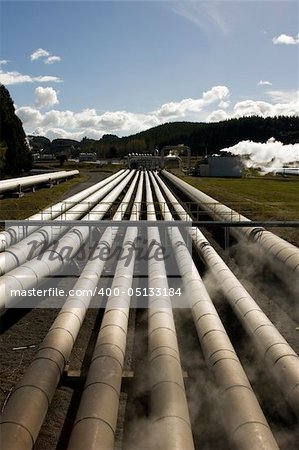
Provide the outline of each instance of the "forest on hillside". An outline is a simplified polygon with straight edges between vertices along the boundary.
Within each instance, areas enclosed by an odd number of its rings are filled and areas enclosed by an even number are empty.
[[[176,145],[183,144],[190,147],[193,155],[201,155],[217,153],[220,149],[232,146],[243,140],[250,140],[258,142],[265,142],[272,137],[285,144],[291,144],[299,142],[299,117],[287,117],[283,116],[271,118],[262,118],[257,116],[253,116],[212,123],[176,122],[168,123],[158,126],[131,136],[120,138],[114,135],[107,135],[98,141],[90,140],[86,138],[81,141],[81,149],[83,146],[84,151],[92,151],[96,152],[99,158],[120,157],[133,152],[142,153],[147,152],[152,153],[155,148],[161,149],[164,145]]]

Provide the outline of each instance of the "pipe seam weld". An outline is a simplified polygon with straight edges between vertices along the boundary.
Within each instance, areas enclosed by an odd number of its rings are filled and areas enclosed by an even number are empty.
[[[150,360],[148,361],[153,362],[156,358],[163,357],[170,357],[176,360],[180,366],[181,368],[181,363],[179,359],[173,355],[171,355],[166,353],[163,353],[159,354],[153,357],[150,357]]]
[[[283,358],[288,357],[292,357],[296,359],[297,360],[298,360],[298,356],[295,354],[288,354],[290,353],[282,355],[275,360],[273,365],[274,365],[280,360]]]
[[[218,362],[219,362],[223,360],[227,360],[234,361],[238,363],[239,363],[239,359],[236,359],[232,357],[224,357],[220,358],[217,360],[212,364],[209,365],[215,366]]]
[[[50,328],[49,333],[57,330],[61,330],[65,331],[70,335],[74,345],[75,341],[75,339],[69,330],[63,327],[57,326],[56,327]]]
[[[162,416],[154,419],[154,421],[158,421],[163,420],[169,418],[174,418],[178,419],[182,421],[192,430],[191,425],[187,420],[182,417],[177,415],[165,415],[167,416]]]
[[[21,389],[29,387],[38,390],[43,393],[47,401],[49,408],[50,403],[50,399],[48,397],[46,393],[43,389],[38,386],[30,384],[25,384],[27,385],[22,385],[15,388],[11,395],[11,396],[16,392]]]
[[[99,385],[99,384],[110,387],[116,394],[116,395],[119,400],[120,395],[116,388],[112,385],[106,382],[100,381],[95,381],[85,385],[83,391],[84,391],[90,387],[95,385]]]
[[[264,353],[265,356],[269,350],[273,347],[277,345],[283,345],[289,348],[289,344],[286,342],[278,342],[271,344],[266,350]]]
[[[14,421],[3,421],[5,422],[0,422],[0,426],[1,425],[9,424],[16,425],[22,428],[29,434],[30,438],[32,441],[32,448],[34,445],[34,439],[29,429],[22,424]]]
[[[113,434],[113,436],[115,435],[115,431],[111,425],[105,420],[99,417],[87,416],[75,422],[73,426],[73,431],[76,426],[77,425],[81,422],[87,420],[94,420],[99,421],[103,423],[108,426],[111,430]]]
[[[121,352],[124,358],[125,356],[125,354],[122,348],[118,345],[114,343],[108,342],[102,342],[98,344],[97,344],[94,350],[94,353],[100,346],[107,345],[113,346],[117,348],[121,351]]]
[[[118,313],[120,312],[125,315],[126,319],[128,319],[128,314],[124,313],[126,312],[121,309],[123,308],[110,308],[112,309],[107,309],[109,310],[105,311],[104,316],[105,316],[110,312],[117,311]],[[109,301],[110,303],[110,299],[109,297]]]
[[[159,330],[164,329],[170,331],[176,336],[176,334],[175,330],[172,329],[168,327],[163,327],[161,326],[153,329],[149,332],[149,336],[153,334],[155,332]]]
[[[225,351],[230,352],[237,356],[236,352],[235,351],[231,349],[221,348],[222,349],[218,349],[214,351],[210,356],[209,354],[209,358],[213,357],[213,355],[219,352]]]
[[[228,391],[229,390],[236,388],[244,388],[248,390],[255,396],[255,394],[251,386],[249,385],[238,384],[234,384],[234,385],[229,386],[222,390],[221,389],[221,393],[224,393]]]
[[[223,333],[226,337],[227,333],[223,330],[216,329],[213,329],[209,330],[206,332],[201,336],[201,340],[205,338],[208,334],[214,332],[218,332]]]
[[[108,324],[101,326],[101,331],[106,328],[112,327],[116,327],[119,328],[125,335],[127,332],[127,331],[119,325],[117,324],[112,324],[114,323],[110,324],[108,322]]]
[[[266,314],[259,308],[254,308],[249,310],[244,314],[243,315],[244,319],[249,313],[254,312],[262,313],[264,315]]]
[[[75,313],[69,310],[70,311],[67,311],[61,310],[57,316],[57,319],[63,315],[64,314],[69,314],[77,318],[79,322],[81,328],[82,322],[82,321],[80,317]],[[55,328],[56,327],[52,328],[55,329]]]
[[[122,370],[123,368],[123,364],[115,357],[108,354],[101,354],[96,356],[91,360],[91,364],[98,359],[103,358],[109,358],[115,360],[120,366]]]
[[[184,385],[181,385],[180,383],[170,380],[163,380],[165,381],[160,381],[152,385],[151,386],[151,390],[155,389],[158,385],[163,384],[174,384],[179,387],[180,387],[180,388],[185,394],[185,390]]]
[[[39,360],[47,360],[53,363],[57,366],[58,370],[59,370],[60,376],[62,376],[63,370],[56,361],[48,357],[38,356],[33,359],[32,364],[36,361]],[[64,358],[63,357],[64,363],[64,368],[66,364],[66,359]]]
[[[175,352],[179,355],[179,351],[176,349],[170,346],[166,345],[162,345],[155,347],[151,349],[151,353],[152,353],[157,350],[161,348],[167,348]]]
[[[258,421],[247,421],[239,425],[236,429],[232,431],[232,434],[236,433],[241,427],[252,424],[257,424],[261,425],[265,427],[271,432],[271,431],[270,427],[266,424],[262,422]]]
[[[215,313],[205,313],[201,315],[200,316],[195,318],[195,319],[198,323],[200,319],[201,320],[203,317],[208,316],[213,316],[217,318],[219,321],[219,316]]]

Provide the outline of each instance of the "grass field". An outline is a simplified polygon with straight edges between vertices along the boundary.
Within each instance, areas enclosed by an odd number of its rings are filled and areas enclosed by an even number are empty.
[[[297,220],[299,226],[299,178],[293,177],[270,177],[244,178],[236,179],[196,177],[183,176],[176,173],[181,178],[188,183],[221,202],[244,215],[253,220]],[[283,237],[299,247],[299,228],[278,228],[270,230]]]
[[[80,170],[80,176],[57,185],[51,188],[44,188],[38,189],[34,192],[26,192],[24,196],[20,198],[12,198],[12,197],[0,199],[0,220],[19,220],[24,219],[37,212],[51,205],[60,201],[61,196],[68,192],[72,187],[79,183],[82,183],[89,178],[88,174],[91,172],[105,172],[109,175],[121,169],[119,165],[106,165],[98,168],[94,165],[86,165],[78,167],[78,164],[69,163],[65,163],[62,169],[76,169]],[[51,169],[54,171],[58,168],[56,163],[48,163],[50,164],[40,166],[36,164],[36,168],[42,168]]]

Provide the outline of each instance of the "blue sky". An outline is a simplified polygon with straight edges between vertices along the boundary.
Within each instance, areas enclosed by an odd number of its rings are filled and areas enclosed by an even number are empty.
[[[214,121],[254,114],[265,116],[281,114],[291,115],[298,114],[298,1],[178,1],[95,1],[1,1],[1,41],[0,54],[1,64],[0,81],[8,88],[15,103],[17,113],[23,122],[26,132],[45,135],[52,139],[56,137],[72,137],[79,140],[85,136],[99,139],[105,132],[126,135],[169,121],[183,120],[198,121]]]

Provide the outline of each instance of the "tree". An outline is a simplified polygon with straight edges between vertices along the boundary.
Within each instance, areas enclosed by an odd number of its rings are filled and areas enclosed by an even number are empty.
[[[5,161],[3,171],[4,175],[11,175],[16,176],[22,172],[30,170],[32,166],[32,154],[26,138],[25,132],[24,132],[21,120],[16,116],[14,106],[8,90],[0,83],[0,121],[1,125],[0,132],[0,142],[6,143]]]

